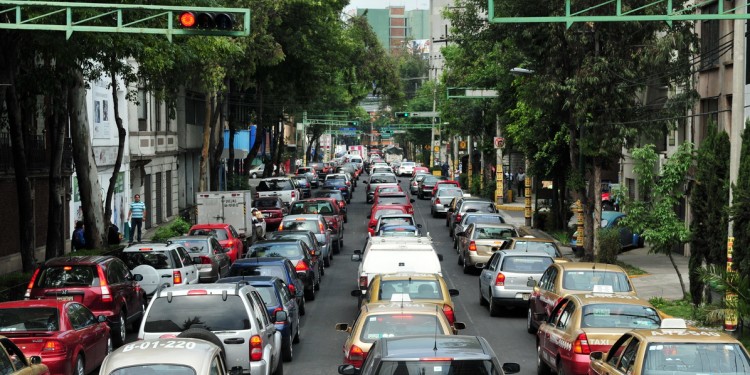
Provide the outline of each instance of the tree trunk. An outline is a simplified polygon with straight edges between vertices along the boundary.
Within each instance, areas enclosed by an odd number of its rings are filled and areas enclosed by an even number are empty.
[[[247,174],[251,168],[252,162],[256,157],[260,148],[261,143],[260,138],[262,133],[263,103],[263,94],[262,85],[257,81],[258,106],[256,122],[256,129],[254,142],[245,160],[245,173]]]
[[[594,242],[593,223],[593,216],[594,206],[589,202],[592,202],[591,196],[594,188],[592,183],[593,179],[587,179],[588,189],[585,189],[583,194],[580,194],[585,198],[582,200],[584,219],[584,233],[585,237],[584,242],[584,261],[594,261],[594,251],[593,246]]]
[[[213,109],[212,124],[211,126],[212,130],[211,144],[212,156],[210,160],[211,172],[211,184],[212,190],[223,190],[219,183],[221,163],[221,158],[223,150],[223,135],[225,116],[224,118],[226,99],[226,95],[222,95],[214,100],[215,104]]]
[[[199,167],[199,192],[207,191],[209,187],[208,175],[209,155],[211,131],[211,101],[213,97],[212,93],[207,91],[205,94],[205,114],[203,130],[203,142],[201,151],[201,155]]]
[[[4,87],[5,91],[4,97],[7,113],[12,149],[17,195],[19,239],[19,251],[21,255],[22,267],[24,272],[32,272],[35,267],[35,260],[33,230],[34,226],[33,215],[33,202],[31,185],[27,168],[27,162],[22,123],[21,112],[15,87],[15,74],[18,70],[17,61],[18,40],[14,38],[10,38],[1,44],[5,53],[0,55],[0,82],[7,83]]]
[[[126,134],[122,119],[119,113],[119,106],[117,90],[118,90],[115,71],[110,71],[111,86],[113,101],[112,100],[113,105],[114,117],[118,133],[118,151],[112,174],[110,178],[109,185],[107,189],[106,199],[104,205],[104,219],[106,220],[105,224],[108,226],[113,222],[112,217],[112,201],[120,169],[122,164]]]
[[[69,92],[69,100],[68,104],[73,152],[81,200],[85,230],[85,240],[88,248],[101,248],[106,234],[103,213],[101,190],[98,177],[98,173],[91,144],[89,123],[86,102],[86,90],[83,75],[79,69],[73,72],[74,83]]]
[[[683,278],[679,269],[675,262],[671,251],[667,253],[671,263],[678,277],[680,283],[682,294],[682,299],[685,299],[687,293]]]
[[[48,193],[49,200],[48,205],[48,221],[45,259],[50,259],[64,254],[64,241],[67,236],[64,227],[64,209],[65,189],[62,178],[62,167],[65,133],[67,126],[67,109],[63,103],[58,103],[56,97],[48,97],[47,109],[47,132],[50,148],[49,158]],[[59,98],[67,98],[67,92],[63,91]]]
[[[227,178],[230,179],[233,177],[235,169],[235,150],[234,146],[235,130],[235,126],[230,122],[229,131],[229,137],[228,141],[229,145],[228,153],[227,174]]]
[[[601,186],[601,177],[602,167],[600,159],[597,157],[594,161],[593,186],[594,217],[593,220],[593,231],[594,235],[593,240],[593,251],[594,259],[597,259],[600,252],[599,230],[601,227],[602,207],[601,194],[602,189]]]
[[[277,124],[277,137],[275,141],[276,146],[274,159],[276,164],[278,168],[279,175],[281,175],[282,165],[282,160],[281,160],[285,143],[284,142],[284,134],[283,119],[280,119]]]

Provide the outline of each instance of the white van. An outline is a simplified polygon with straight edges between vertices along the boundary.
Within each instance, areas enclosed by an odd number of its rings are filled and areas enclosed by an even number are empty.
[[[433,273],[442,275],[441,265],[442,257],[433,249],[431,237],[370,237],[363,251],[355,250],[351,259],[356,262],[360,262],[356,281],[359,289],[365,293],[373,277],[378,274],[407,272],[424,273]]]
[[[359,155],[349,154],[347,155],[346,156],[347,162],[354,163],[357,165],[358,169],[362,169],[363,167],[363,160]]]

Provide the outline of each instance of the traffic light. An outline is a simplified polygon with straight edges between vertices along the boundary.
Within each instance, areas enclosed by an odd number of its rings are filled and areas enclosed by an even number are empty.
[[[409,112],[396,112],[396,117],[399,118],[408,118],[410,114]]]
[[[348,121],[347,124],[349,126],[358,126],[359,121]]]
[[[198,13],[187,11],[181,13],[178,17],[178,23],[184,28],[197,28],[199,29],[232,30],[234,25],[234,20],[231,15],[224,13],[220,13],[202,12]]]

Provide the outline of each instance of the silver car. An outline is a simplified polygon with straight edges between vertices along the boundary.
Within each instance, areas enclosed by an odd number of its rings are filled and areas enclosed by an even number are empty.
[[[231,263],[229,256],[226,254],[228,250],[223,248],[215,237],[211,236],[184,236],[168,239],[171,243],[180,245],[184,247],[192,258],[194,264],[198,267],[199,275],[199,281],[202,283],[212,283],[228,274]]]
[[[287,215],[282,221],[279,227],[278,231],[289,230],[304,230],[313,232],[321,248],[321,258],[328,266],[332,260],[332,230],[328,226],[323,216],[319,214],[300,214],[298,215]]]
[[[448,211],[447,207],[455,197],[463,197],[463,192],[460,188],[448,187],[445,188],[439,188],[436,193],[436,195],[431,198],[431,213],[432,217],[438,217],[438,215],[445,215]]]
[[[542,251],[501,250],[493,254],[487,263],[482,265],[483,269],[479,277],[480,304],[484,305],[489,304],[489,310],[491,317],[500,315],[502,307],[511,306],[527,306],[533,287],[529,286],[531,280],[538,282],[544,272],[555,261],[550,255]]]
[[[419,183],[426,177],[431,175],[430,174],[424,173],[420,173],[410,179],[409,186],[410,192],[413,196],[414,195],[418,194],[419,187]]]
[[[470,213],[463,215],[461,221],[455,225],[455,229],[456,233],[465,231],[471,223],[503,224],[505,221],[504,217],[498,213]],[[459,238],[454,235],[453,242],[453,248],[457,250],[458,254],[458,242]]]
[[[470,273],[477,264],[482,265],[487,262],[493,253],[499,250],[504,249],[503,245],[518,234],[514,226],[509,224],[499,224],[473,223],[463,232],[456,232],[459,241],[458,248],[459,253],[458,264],[463,266],[464,273]]]

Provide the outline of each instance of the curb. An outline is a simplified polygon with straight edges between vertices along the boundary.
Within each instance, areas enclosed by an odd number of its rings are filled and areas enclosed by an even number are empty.
[[[526,209],[525,208],[524,206],[517,206],[500,204],[496,204],[496,208],[500,210],[509,211],[522,212]]]

